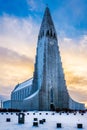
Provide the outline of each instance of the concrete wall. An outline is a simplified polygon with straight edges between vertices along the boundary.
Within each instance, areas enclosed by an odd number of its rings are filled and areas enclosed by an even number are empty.
[[[34,111],[35,110],[39,110],[39,93],[38,95],[39,91],[36,91],[36,92],[24,100],[23,101],[23,109],[26,110]]]
[[[9,101],[4,101],[3,104],[3,108],[9,109],[10,107],[11,109],[11,100],[7,100]]]
[[[11,108],[16,109],[24,110],[23,109],[23,101],[11,100]]]
[[[85,105],[81,103],[79,103],[75,101],[70,98],[69,99],[69,109],[78,110],[84,110],[85,109]]]
[[[36,64],[37,68],[36,68],[35,67],[35,71],[37,71],[36,69],[39,69],[37,70],[40,71],[44,70],[43,71],[42,75],[41,73],[42,79],[41,84],[35,84],[39,86],[37,87],[40,88],[39,99],[39,110],[50,110],[50,105],[51,103],[54,104],[55,108],[68,108],[69,106],[69,97],[64,76],[62,65],[60,55],[59,49],[57,44],[57,40],[52,37],[48,37],[40,39],[39,43],[37,44],[39,45],[37,51],[39,55],[37,55],[37,60],[35,61],[39,61]],[[45,51],[39,52],[40,50],[38,49],[42,46],[40,44],[44,45],[45,46],[41,49],[45,49],[43,50]],[[42,52],[44,52],[43,58],[40,61],[40,57],[41,58],[40,56]],[[51,99],[51,88],[53,92],[53,96]],[[43,64],[40,64],[40,62],[43,59],[44,59]],[[39,63],[43,68],[42,70],[40,66],[39,68]],[[37,77],[41,77],[40,76],[39,73]],[[39,79],[37,78],[38,82],[39,82]],[[52,44],[49,43],[52,42]]]

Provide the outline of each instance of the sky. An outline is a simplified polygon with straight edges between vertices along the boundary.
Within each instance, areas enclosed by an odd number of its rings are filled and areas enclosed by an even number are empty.
[[[0,100],[3,99],[9,99],[10,95],[16,84],[20,83],[32,77],[33,76],[35,59],[37,42],[37,39],[41,23],[46,6],[47,4],[50,9],[50,10],[56,30],[58,37],[58,43],[60,51],[62,62],[62,63],[64,70],[67,87],[68,90],[70,95],[74,100],[78,101],[87,105],[87,0],[53,0],[55,1],[47,0],[0,0]]]

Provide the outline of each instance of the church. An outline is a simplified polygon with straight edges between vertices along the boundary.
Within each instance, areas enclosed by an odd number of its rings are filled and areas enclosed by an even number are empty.
[[[45,11],[41,25],[38,37],[36,54],[35,61],[34,69],[33,78],[32,78],[17,85],[16,86],[12,92],[11,95],[11,99],[10,101],[5,101],[4,104],[4,106],[5,108],[7,103],[10,102],[10,107],[15,109],[26,110],[31,110],[48,111],[54,109],[68,109],[79,110],[83,110],[85,109],[84,104],[74,101],[70,96],[67,89],[66,83],[62,66],[61,58],[59,49],[57,35],[53,21],[51,16],[50,11],[48,7],[46,7]]]

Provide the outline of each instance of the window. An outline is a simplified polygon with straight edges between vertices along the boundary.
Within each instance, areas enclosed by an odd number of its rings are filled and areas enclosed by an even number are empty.
[[[55,32],[54,34],[54,38],[56,38]]]
[[[52,38],[52,30],[50,30],[50,35]]]
[[[46,35],[47,36],[49,36],[49,30],[47,30]]]

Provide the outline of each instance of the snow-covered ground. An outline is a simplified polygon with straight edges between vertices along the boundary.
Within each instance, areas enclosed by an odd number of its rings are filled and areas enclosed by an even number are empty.
[[[72,113],[68,115],[66,113],[62,113],[61,116],[59,113],[55,113],[53,116],[53,112],[37,112],[36,111],[34,116],[33,113],[35,112],[27,112],[25,114],[25,123],[23,124],[18,124],[18,116],[14,112],[12,116],[11,113],[5,114],[7,113],[1,114],[0,112],[0,130],[54,130],[58,129],[65,130],[77,130],[77,125],[78,123],[82,123],[83,125],[83,129],[86,130],[87,130],[87,113],[86,113],[83,115],[82,115],[78,113],[75,115]],[[38,123],[39,121],[39,120],[44,119],[46,119],[46,122],[43,124],[39,124],[38,127],[34,127],[33,124],[33,120],[34,118],[38,118]],[[58,123],[61,123],[62,127],[63,128],[56,128],[56,124]],[[11,122],[6,122],[6,118],[11,118]],[[28,115],[27,113],[28,113],[30,114]],[[48,115],[45,114],[48,113]],[[41,113],[41,115],[39,114]]]

